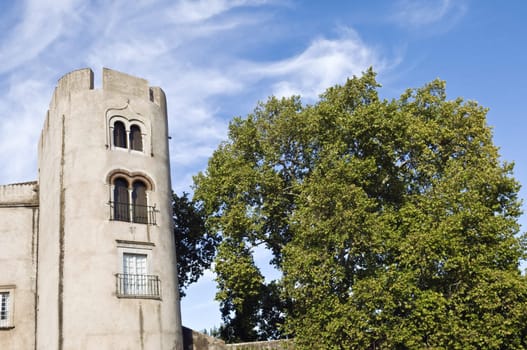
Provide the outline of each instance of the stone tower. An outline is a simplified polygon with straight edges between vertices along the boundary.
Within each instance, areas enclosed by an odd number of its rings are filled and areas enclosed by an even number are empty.
[[[39,219],[37,279],[36,349],[183,349],[182,341],[175,250],[173,237],[166,100],[162,89],[148,86],[148,81],[104,68],[101,89],[93,89],[93,73],[89,68],[68,73],[60,79],[53,95],[39,144]]]

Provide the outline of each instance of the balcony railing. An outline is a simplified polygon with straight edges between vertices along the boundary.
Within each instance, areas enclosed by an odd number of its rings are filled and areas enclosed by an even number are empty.
[[[145,224],[156,225],[156,210],[155,206],[150,206],[126,203],[109,201],[110,211],[110,216],[111,220],[120,221],[131,222]]]
[[[1,291],[0,294],[0,329],[4,329],[12,327],[10,314],[12,306],[11,308],[10,301],[11,295],[9,291]]]
[[[7,314],[0,316],[0,329],[5,328],[12,328],[12,324],[10,319]]]
[[[117,297],[132,298],[144,298],[161,299],[161,283],[159,277],[155,275],[119,274],[116,274],[117,292]]]

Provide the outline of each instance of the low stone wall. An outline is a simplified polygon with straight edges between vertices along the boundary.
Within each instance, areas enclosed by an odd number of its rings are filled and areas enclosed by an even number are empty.
[[[231,344],[226,344],[223,340],[212,337],[185,327],[182,327],[184,344],[184,350],[294,350],[295,348],[293,339],[288,339],[268,341],[251,342]]]
[[[294,350],[294,344],[293,340],[276,340],[272,341],[268,341],[252,342],[232,344],[227,344],[226,347],[227,350]]]
[[[225,342],[221,340],[204,334],[182,326],[183,334],[184,346],[184,350],[226,350]]]

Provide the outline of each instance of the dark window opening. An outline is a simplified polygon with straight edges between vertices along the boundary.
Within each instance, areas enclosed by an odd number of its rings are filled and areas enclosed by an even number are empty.
[[[130,221],[129,200],[128,183],[125,179],[121,178],[117,178],[114,182],[114,205],[113,209],[114,211],[113,216],[114,220],[123,221]]]
[[[148,223],[148,212],[146,192],[146,185],[141,181],[135,181],[133,184],[132,199],[133,217],[133,221],[139,223]]]
[[[130,147],[132,150],[143,151],[142,136],[140,127],[136,125],[132,125],[130,129],[130,133],[129,137],[130,141]]]
[[[116,147],[127,148],[127,142],[126,131],[124,123],[117,120],[114,124],[113,132],[114,142],[114,146]]]

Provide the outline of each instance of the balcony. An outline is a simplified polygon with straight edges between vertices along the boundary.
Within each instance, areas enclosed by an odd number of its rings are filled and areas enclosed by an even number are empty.
[[[12,289],[10,290],[1,290],[0,293],[0,329],[9,329],[13,328],[12,319],[12,308],[13,310],[12,301]]]
[[[7,310],[4,312],[0,313],[0,329],[8,329],[13,328],[11,321],[7,312]]]
[[[126,203],[117,202],[109,201],[110,211],[110,219],[116,221],[120,221],[137,223],[144,224],[156,225],[156,210],[155,206],[150,206]]]
[[[117,297],[124,298],[134,298],[157,299],[161,299],[161,282],[158,276],[154,275],[146,275],[126,274],[116,273]]]
[[[14,328],[14,327],[11,322],[11,320],[7,319],[7,317],[4,319],[0,319],[0,329],[9,329]]]

